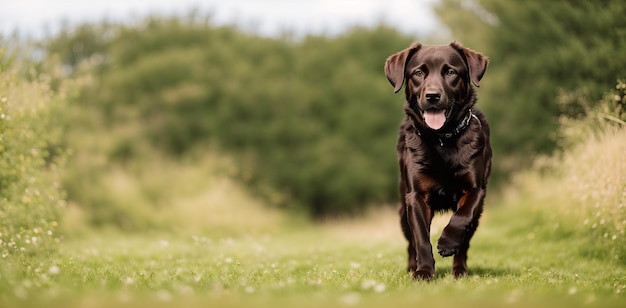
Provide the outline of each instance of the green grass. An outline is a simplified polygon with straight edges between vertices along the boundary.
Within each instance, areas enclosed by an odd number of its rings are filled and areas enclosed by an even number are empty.
[[[494,205],[488,209],[483,222],[473,241],[469,259],[470,275],[458,281],[450,276],[451,260],[438,258],[436,276],[433,282],[413,282],[405,271],[405,243],[392,210],[378,212],[359,220],[326,223],[320,226],[286,227],[282,230],[235,236],[223,236],[146,233],[125,234],[114,231],[92,232],[79,237],[66,239],[58,252],[47,256],[36,256],[4,259],[1,267],[0,296],[2,306],[47,305],[59,307],[159,306],[168,307],[181,305],[250,306],[296,306],[300,307],[387,306],[391,307],[424,303],[442,305],[461,303],[479,307],[507,304],[514,306],[622,306],[626,304],[626,267],[615,258],[590,255],[588,239],[570,226],[565,226],[529,206],[510,208]],[[445,217],[435,221],[435,233],[443,227]]]
[[[162,166],[159,173],[173,182],[167,190],[177,192],[171,207],[161,207],[137,216],[153,219],[157,228],[123,232],[118,228],[94,228],[83,223],[85,214],[71,205],[65,210],[62,228],[65,237],[53,251],[0,255],[0,306],[27,307],[166,307],[189,306],[242,307],[391,307],[425,305],[434,306],[462,305],[466,307],[626,307],[626,161],[622,158],[626,148],[626,130],[618,130],[590,140],[538,171],[520,175],[510,190],[499,197],[490,194],[484,215],[469,252],[469,276],[456,281],[450,273],[452,260],[436,257],[436,276],[432,282],[414,282],[406,272],[406,246],[395,210],[388,208],[372,212],[361,218],[338,220],[314,224],[262,204],[234,182],[207,175],[211,167],[193,168],[189,164]],[[449,217],[439,216],[433,223],[433,243],[437,239]],[[126,186],[133,188],[151,177],[151,173],[134,178],[125,174]],[[16,238],[15,246],[28,245],[28,238]],[[187,187],[182,180],[198,185]],[[162,181],[153,187],[165,187]]]

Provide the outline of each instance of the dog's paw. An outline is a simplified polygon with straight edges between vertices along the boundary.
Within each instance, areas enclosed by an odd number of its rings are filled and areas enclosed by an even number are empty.
[[[452,272],[453,276],[457,279],[463,278],[463,277],[467,276],[468,271],[466,262],[467,258],[466,254],[456,254],[454,258],[452,269]]]
[[[454,255],[458,252],[460,246],[465,236],[465,232],[466,232],[464,228],[456,228],[448,224],[444,229],[440,238],[437,245],[438,253],[443,257],[448,257]]]
[[[414,272],[413,273],[413,280],[420,281],[429,281],[433,279],[434,275],[434,270],[421,269]]]
[[[437,247],[438,249],[438,253],[443,257],[447,257],[452,256],[457,253],[459,247],[459,243],[454,243],[453,241],[449,240],[444,240],[440,239]]]
[[[459,279],[467,276],[467,268],[464,266],[460,267],[453,267],[452,272],[455,279]]]

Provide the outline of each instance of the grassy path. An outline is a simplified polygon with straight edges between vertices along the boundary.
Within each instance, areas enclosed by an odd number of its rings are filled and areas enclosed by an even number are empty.
[[[451,277],[451,259],[436,258],[437,271],[435,280],[429,283],[412,281],[405,272],[405,245],[393,211],[383,211],[362,220],[286,229],[282,231],[232,237],[189,236],[162,234],[89,233],[80,238],[67,239],[58,253],[52,256],[10,260],[1,266],[0,298],[2,306],[48,305],[62,307],[108,307],[113,305],[135,307],[194,305],[229,307],[254,306],[341,307],[348,306],[371,307],[399,307],[424,303],[441,305],[456,304],[479,307],[508,305],[517,306],[575,306],[624,307],[626,303],[626,269],[610,256],[595,255],[584,238],[579,238],[573,227],[566,227],[529,210],[498,208],[489,210],[473,241],[469,259],[470,275],[458,281]],[[435,231],[440,230],[445,222],[444,218],[435,221]]]

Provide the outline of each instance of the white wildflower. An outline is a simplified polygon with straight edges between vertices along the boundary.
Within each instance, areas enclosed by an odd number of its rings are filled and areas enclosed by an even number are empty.
[[[60,268],[58,266],[54,265],[52,266],[48,269],[48,273],[52,275],[55,275],[60,273]]]

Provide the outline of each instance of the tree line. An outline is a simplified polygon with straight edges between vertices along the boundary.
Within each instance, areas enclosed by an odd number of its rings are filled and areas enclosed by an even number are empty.
[[[336,37],[317,36],[268,38],[245,32],[236,26],[218,26],[203,16],[192,14],[185,17],[148,17],[135,24],[91,23],[66,28],[60,33],[40,43],[47,60],[59,59],[64,76],[89,78],[71,99],[65,117],[65,130],[86,132],[79,138],[68,132],[61,144],[76,151],[84,150],[91,135],[108,144],[101,154],[111,163],[123,165],[130,161],[141,161],[145,151],[156,151],[174,159],[204,151],[219,152],[232,157],[237,165],[236,176],[252,190],[279,206],[303,210],[316,218],[362,211],[365,206],[397,202],[397,171],[395,145],[403,98],[393,93],[381,71],[386,57],[416,40],[445,44],[449,39],[411,37],[385,25],[369,28],[356,27]],[[626,58],[622,54],[626,44],[625,3],[618,1],[529,1],[523,2],[442,0],[436,11],[456,40],[490,57],[490,65],[479,90],[479,106],[491,120],[495,158],[493,185],[504,183],[510,174],[529,164],[533,156],[558,149],[558,116],[585,112],[574,104],[557,102],[583,96],[588,100],[598,100],[626,71]],[[97,183],[100,160],[94,159],[73,167],[74,176],[64,182],[68,198],[89,208],[84,187]]]

